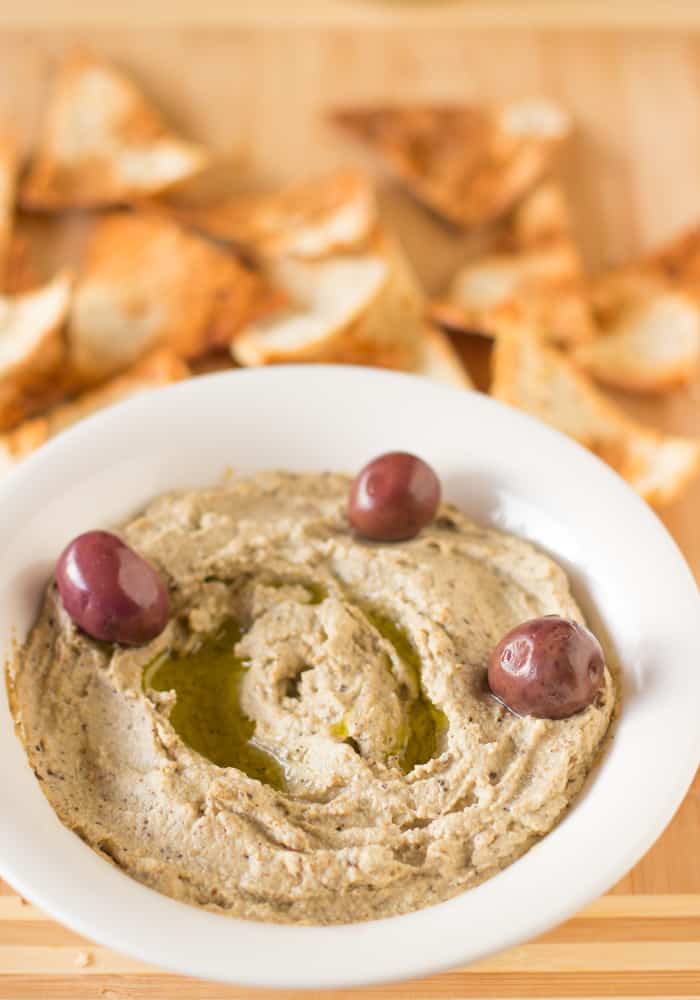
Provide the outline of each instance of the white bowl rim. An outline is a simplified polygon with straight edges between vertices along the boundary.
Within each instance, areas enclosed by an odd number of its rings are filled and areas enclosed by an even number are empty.
[[[518,861],[496,877],[444,903],[402,917],[333,927],[294,927],[232,920],[167,899],[135,882],[99,858],[64,827],[39,832],[29,828],[30,815],[5,809],[0,817],[0,872],[21,894],[77,932],[138,959],[176,972],[242,985],[295,989],[342,988],[426,975],[500,951],[558,924],[612,886],[645,852],[669,822],[691,782],[700,758],[700,732],[693,716],[700,701],[700,671],[683,678],[674,666],[680,653],[696,664],[700,649],[700,621],[697,586],[679,550],[655,514],[602,462],[556,431],[479,393],[448,388],[418,377],[349,366],[312,365],[215,373],[140,396],[96,415],[57,437],[0,483],[0,509],[10,514],[0,525],[0,548],[23,516],[73,478],[88,477],[102,462],[125,459],[135,437],[158,437],[158,420],[186,434],[190,411],[199,415],[241,410],[257,400],[261,412],[284,414],[284,404],[304,399],[303,412],[322,413],[319,402],[352,408],[358,401],[385,414],[387,405],[410,404],[411,410],[463,417],[466,427],[481,429],[466,454],[476,454],[485,467],[504,471],[516,498],[528,490],[542,497],[555,486],[563,515],[600,537],[601,551],[609,546],[642,614],[654,610],[652,650],[672,682],[655,691],[650,718],[662,727],[655,753],[642,740],[635,750],[644,774],[625,763],[627,786],[650,791],[651,805],[630,800],[607,831],[603,858],[592,852],[591,835],[597,831],[591,806],[573,809],[556,829]],[[79,856],[83,881],[38,858],[32,847],[35,835],[52,842],[57,852]],[[0,772],[25,790],[28,776],[3,761]],[[664,586],[660,590],[642,573],[645,557]],[[503,447],[489,454],[486,439],[513,447],[505,462]],[[624,845],[614,843],[617,832],[629,835]],[[504,930],[497,918],[508,912],[509,926]],[[644,712],[649,713],[649,697],[639,697]],[[535,886],[538,892],[536,909],[529,896]],[[643,538],[643,559],[636,547]],[[560,479],[562,469],[575,472]],[[586,503],[579,495],[586,484]]]

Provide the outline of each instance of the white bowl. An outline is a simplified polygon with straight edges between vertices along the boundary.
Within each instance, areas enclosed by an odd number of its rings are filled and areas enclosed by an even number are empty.
[[[264,468],[355,470],[376,454],[391,449],[410,449],[433,463],[442,478],[446,495],[479,520],[533,539],[567,567],[584,608],[611,640],[624,670],[622,713],[612,743],[580,799],[554,831],[506,871],[449,901],[408,915],[368,923],[329,927],[293,927],[234,920],[178,903],[140,885],[109,864],[61,825],[41,792],[15,736],[4,695],[0,707],[0,785],[5,803],[0,816],[0,872],[26,897],[81,934],[143,960],[179,972],[238,984],[290,988],[344,987],[428,974],[509,947],[563,920],[610,887],[642,856],[672,817],[694,775],[700,755],[700,603],[694,581],[676,546],[655,516],[608,467],[558,433],[480,394],[444,388],[424,379],[364,369],[312,366],[233,372],[195,379],[127,402],[68,431],[23,464],[0,486],[0,654],[9,654],[13,629],[21,641],[30,625],[57,554],[74,534],[120,521],[163,490],[215,482],[227,466],[246,474]]]

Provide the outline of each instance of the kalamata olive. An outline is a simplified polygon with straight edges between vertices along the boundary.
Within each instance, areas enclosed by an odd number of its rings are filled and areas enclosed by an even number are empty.
[[[357,532],[366,538],[378,541],[397,541],[411,539],[434,517],[440,501],[441,489],[439,479],[431,467],[417,456],[403,452],[391,452],[378,457],[364,467],[353,482],[348,505],[348,519]]]
[[[115,535],[104,531],[89,531],[77,537],[65,548],[57,563],[55,578],[64,607],[77,626],[93,638],[128,645],[139,645],[152,639],[164,630],[169,614],[169,601],[167,589],[159,573],[145,560]]]
[[[603,682],[604,668],[604,655],[598,640],[588,629],[576,622],[554,615],[525,621],[506,634],[492,652],[488,669],[488,683],[494,695],[517,714],[553,719],[562,719],[575,714],[592,703]]]

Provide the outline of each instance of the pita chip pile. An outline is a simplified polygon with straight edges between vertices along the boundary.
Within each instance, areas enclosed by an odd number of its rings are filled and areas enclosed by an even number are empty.
[[[198,144],[178,134],[144,92],[120,69],[83,50],[67,55],[49,93],[42,126],[26,169],[18,178],[19,154],[11,133],[0,133],[0,472],[6,472],[27,454],[82,417],[131,395],[201,372],[229,367],[287,362],[348,362],[398,368],[465,388],[472,384],[446,333],[426,320],[426,298],[399,246],[380,218],[371,181],[361,169],[340,169],[281,188],[237,191],[234,185],[202,202],[209,172],[226,167]],[[16,202],[25,213],[52,216],[60,232],[68,233],[78,211],[89,229],[85,245],[58,274],[40,274],[23,234],[16,232]]]
[[[683,237],[669,250],[593,277],[586,277],[561,187],[547,181],[533,190],[513,212],[494,240],[496,251],[465,263],[456,273],[446,296],[432,303],[431,318],[447,329],[496,337],[503,306],[515,302],[547,342],[565,348],[579,367],[606,386],[632,392],[658,394],[689,383],[696,373],[700,352],[700,267],[693,278],[694,254],[700,259],[700,241]]]
[[[286,363],[347,363],[396,369],[462,389],[474,389],[463,360],[468,333],[493,344],[490,394],[559,428],[605,459],[648,501],[660,506],[675,499],[700,467],[700,448],[695,440],[661,433],[632,420],[604,390],[660,395],[688,384],[695,378],[700,352],[700,227],[646,256],[597,275],[587,274],[556,162],[574,127],[568,112],[552,99],[529,97],[503,103],[348,106],[328,112],[338,141],[343,133],[365,148],[427,212],[434,227],[447,226],[453,246],[463,246],[463,260],[440,295],[430,300],[375,196],[375,184],[366,170],[350,165],[308,175],[284,186],[261,186],[249,168],[215,155],[177,130],[124,70],[82,50],[69,53],[53,80],[36,142],[25,165],[11,130],[0,127],[0,476],[67,427],[102,408],[174,381],[225,368]],[[59,235],[52,254],[36,254],[36,227],[51,226]]]
[[[575,242],[569,210],[561,187],[553,181],[546,181],[530,192],[514,210],[499,234],[494,251],[477,260],[468,262],[455,273],[446,299],[435,303],[432,308],[433,317],[448,328],[491,336],[501,305],[516,299],[551,342],[566,345],[590,341],[594,331],[591,307],[586,293],[582,260]]]
[[[421,374],[467,388],[471,382],[448,338],[438,328],[430,328],[425,319],[426,303],[407,261],[395,240],[378,228],[371,237],[353,250],[343,254],[334,253],[319,259],[305,261],[286,255],[270,262],[267,270],[271,283],[283,290],[289,301],[287,308],[249,326],[233,339],[231,348],[234,359],[244,365],[277,363],[314,362],[369,364]]]
[[[271,288],[281,293],[280,308],[253,320],[232,338],[231,355],[240,366],[308,362],[368,364],[413,372],[465,388],[472,383],[449,339],[442,331],[425,322],[426,299],[398,243],[380,222],[373,188],[367,177],[357,170],[340,170],[278,191],[234,196],[218,204],[189,209],[176,208],[177,217],[211,236],[240,248],[247,257],[256,259]]]
[[[571,436],[605,460],[649,502],[657,506],[672,502],[700,467],[700,441],[663,434],[645,427],[625,415],[621,409],[606,398],[564,354],[548,345],[540,334],[529,326],[528,320],[516,313],[503,317],[493,353],[493,377],[491,393],[495,398],[525,411]]]
[[[428,309],[429,320],[454,336],[473,334],[494,340],[491,394],[556,426],[599,454],[651,503],[660,506],[675,499],[698,470],[700,450],[695,440],[664,435],[634,422],[594,384],[630,393],[658,395],[688,384],[696,377],[700,355],[700,225],[656,252],[597,276],[587,275],[566,196],[555,172],[556,154],[571,132],[570,116],[552,101],[529,99],[496,108],[429,106],[350,107],[331,112],[331,120],[366,146],[425,208],[470,235],[479,232],[481,251],[465,260],[453,275],[445,293],[433,300]]]
[[[554,240],[533,252],[525,240],[515,241],[519,218],[541,191],[536,189],[509,220],[506,240],[523,248],[514,252],[508,262],[494,254],[467,263],[456,276],[447,296],[435,303],[430,313],[436,321],[456,332],[474,332],[494,338],[491,394],[550,423],[590,448],[620,473],[646,500],[658,507],[674,501],[700,469],[700,444],[695,440],[664,435],[633,421],[594,384],[626,392],[654,396],[688,385],[696,376],[700,357],[700,284],[693,281],[691,264],[676,271],[661,266],[657,254],[596,276],[586,277],[570,231],[558,249]],[[486,274],[490,299],[485,301]],[[559,254],[561,267],[554,266]]]

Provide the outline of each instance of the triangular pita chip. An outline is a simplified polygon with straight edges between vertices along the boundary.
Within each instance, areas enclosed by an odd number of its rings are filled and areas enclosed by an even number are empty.
[[[529,315],[533,324],[551,341],[564,344],[579,343],[592,338],[594,330],[590,307],[584,287],[582,262],[573,234],[570,216],[563,192],[555,182],[547,181],[535,188],[514,211],[506,223],[494,251],[465,265],[456,273],[446,298],[433,304],[429,313],[434,320],[445,328],[491,336],[501,308],[505,303],[514,302]]]
[[[153,348],[164,345],[183,358],[195,357],[227,344],[249,319],[272,307],[268,286],[258,274],[241,264],[234,255],[185,229],[172,220],[156,213],[114,213],[99,220],[95,228],[75,290],[68,331],[70,359],[78,378],[86,382],[97,381],[127,368]]]
[[[556,103],[543,99],[524,99],[496,108],[463,105],[393,106],[339,109],[332,114],[332,120],[368,146],[412,193],[434,211],[456,225],[468,227],[492,221],[507,212],[544,174],[552,162],[553,154],[570,133],[571,126],[568,114]]]
[[[7,288],[6,281],[8,273],[12,239],[15,207],[15,195],[17,171],[17,149],[14,137],[0,131],[0,291]]]
[[[0,297],[0,430],[9,427],[52,402],[66,390],[61,386],[65,365],[66,350],[63,329],[69,308],[71,281],[64,273],[38,290],[12,297]]]
[[[700,224],[685,230],[665,244],[637,258],[597,275],[592,283],[592,295],[596,311],[603,314],[604,320],[612,318],[630,303],[664,288],[685,293],[700,301]]]
[[[233,340],[231,347],[235,360],[244,365],[307,362],[351,363],[385,367],[422,374],[468,388],[471,382],[448,338],[441,331],[425,328],[423,297],[402,251],[386,233],[376,232],[366,250],[312,261],[284,258],[271,262],[270,273],[273,281],[281,286],[292,304],[287,310],[250,326]]]
[[[602,336],[575,350],[575,361],[602,382],[628,391],[659,393],[690,382],[696,374],[700,351],[700,226],[685,232],[661,248],[597,276],[591,283],[591,296],[596,324]]]
[[[597,321],[602,335],[578,346],[572,355],[576,363],[600,381],[614,387],[635,392],[662,392],[690,382],[696,373],[700,356],[700,309],[697,302],[686,294],[669,290],[662,285],[653,288],[643,281],[637,293],[624,296],[615,309],[600,310]],[[632,292],[628,281],[626,292]],[[612,303],[608,292],[607,305]]]
[[[203,149],[182,139],[168,127],[159,113],[127,77],[109,65],[83,52],[76,52],[65,61],[52,94],[46,122],[30,172],[22,187],[21,200],[26,207],[44,210],[119,204],[164,190],[190,177],[206,165],[209,157]]]
[[[347,345],[350,330],[374,309],[387,284],[388,274],[386,263],[380,256],[368,253],[330,258],[313,263],[284,258],[275,262],[269,270],[270,279],[285,291],[291,302],[289,308],[269,318],[252,323],[231,342],[233,357],[242,365],[252,365],[291,362],[336,360],[338,355]]]
[[[43,415],[27,421],[0,437],[0,476],[9,471],[18,461],[67,428],[99,410],[146,391],[187,377],[189,373],[186,364],[168,351],[158,351],[147,357],[129,371],[97,388],[71,401],[58,406]]]
[[[492,360],[493,378],[491,393],[494,397],[531,414],[576,439],[604,459],[646,499],[657,507],[674,500],[700,467],[700,441],[667,435],[646,428],[631,419],[599,393],[585,375],[559,352],[543,343],[541,338],[528,329],[510,330],[510,323],[504,323],[502,333],[497,337]]]
[[[179,219],[218,239],[232,243],[262,257],[285,255],[295,257],[313,259],[354,248],[365,242],[376,224],[377,212],[373,189],[366,176],[355,170],[337,170],[331,174],[280,190],[267,193],[230,195],[226,200],[201,207],[172,209]]]
[[[431,325],[426,325],[423,334],[423,343],[418,362],[415,368],[415,373],[458,388],[473,388],[473,383],[466,370],[465,366],[454,348],[447,335],[441,330]]]

